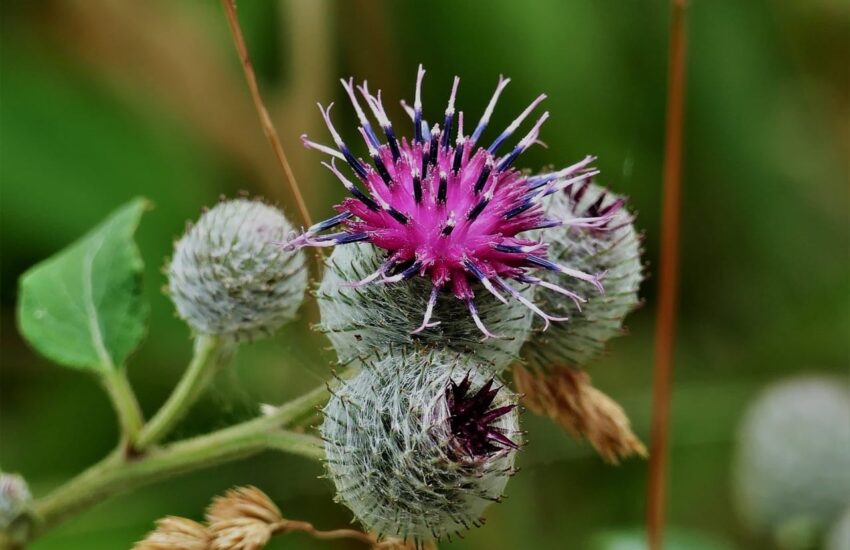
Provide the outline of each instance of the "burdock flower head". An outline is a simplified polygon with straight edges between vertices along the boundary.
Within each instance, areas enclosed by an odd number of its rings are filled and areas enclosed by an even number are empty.
[[[412,354],[393,353],[364,366],[357,376],[341,385],[326,406],[321,430],[325,445],[328,475],[336,485],[339,501],[347,505],[367,529],[381,535],[411,538],[420,543],[424,540],[441,538],[483,523],[482,514],[490,503],[500,500],[509,477],[513,475],[515,454],[521,442],[515,396],[485,369],[467,356],[417,352]]]
[[[618,208],[612,207],[596,216],[563,220],[546,217],[541,199],[596,174],[590,157],[561,170],[531,177],[513,167],[516,158],[536,142],[548,112],[539,117],[525,136],[506,152],[502,149],[545,96],[536,99],[487,147],[478,144],[497,102],[509,79],[500,78],[496,91],[471,134],[464,132],[464,112],[456,112],[455,103],[459,79],[455,77],[442,123],[429,126],[423,118],[421,88],[424,70],[419,67],[413,108],[406,107],[413,121],[413,140],[399,139],[385,112],[380,91],[374,96],[365,84],[356,88],[382,129],[386,142],[380,141],[358,99],[352,80],[342,81],[360,121],[359,130],[371,155],[371,164],[355,156],[335,128],[330,117],[331,106],[319,107],[335,143],[333,148],[303,138],[305,145],[331,156],[330,163],[324,163],[353,195],[336,206],[338,215],[309,227],[304,233],[285,244],[290,247],[329,246],[366,242],[386,251],[386,257],[376,270],[353,285],[397,283],[418,275],[430,280],[432,286],[420,326],[412,332],[420,332],[437,324],[431,320],[440,292],[446,289],[465,304],[477,327],[487,337],[495,336],[481,320],[474,298],[474,287],[478,284],[505,304],[512,297],[543,319],[547,327],[552,320],[564,320],[545,313],[515,287],[516,283],[540,286],[578,300],[574,292],[532,275],[535,270],[548,270],[588,282],[602,292],[599,274],[586,273],[547,259],[547,243],[522,234],[531,230],[565,225],[603,227]],[[357,183],[341,172],[337,160],[346,163]],[[341,226],[339,231],[328,233],[324,231]]]

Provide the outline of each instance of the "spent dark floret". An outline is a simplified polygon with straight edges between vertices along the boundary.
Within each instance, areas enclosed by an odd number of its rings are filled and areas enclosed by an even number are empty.
[[[459,384],[452,380],[446,390],[446,400],[449,412],[449,423],[454,440],[461,453],[473,458],[485,457],[504,449],[515,449],[519,447],[492,423],[497,419],[513,410],[514,404],[491,408],[500,388],[493,388],[494,381],[491,377],[475,394],[470,393],[471,381],[468,374]]]

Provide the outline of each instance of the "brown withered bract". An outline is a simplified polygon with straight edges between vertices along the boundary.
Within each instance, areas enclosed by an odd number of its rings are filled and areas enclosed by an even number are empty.
[[[616,464],[621,459],[636,455],[647,457],[646,447],[632,431],[629,420],[621,406],[612,399],[591,385],[589,374],[581,370],[565,366],[557,366],[542,372],[519,367],[514,369],[514,379],[518,391],[524,395],[522,402],[534,413],[548,416],[576,437],[587,439],[605,461]]]
[[[230,519],[221,519],[211,523],[210,529],[213,539],[209,550],[259,550],[267,544],[273,534],[274,525],[255,518],[247,517],[239,517]]]
[[[243,518],[254,519],[270,524],[275,524],[283,520],[280,510],[266,494],[254,486],[230,488],[224,495],[215,497],[206,512],[206,519],[210,525],[220,521]]]
[[[168,516],[157,521],[157,527],[146,536],[144,540],[140,541],[134,546],[132,550],[211,550],[211,536],[205,526],[190,519],[173,516]]]
[[[207,510],[206,516],[212,536],[211,550],[257,550],[264,547],[283,521],[280,510],[265,493],[253,486],[231,488],[224,495],[214,498]]]

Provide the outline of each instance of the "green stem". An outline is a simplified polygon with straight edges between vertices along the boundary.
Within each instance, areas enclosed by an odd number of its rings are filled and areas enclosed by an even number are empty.
[[[253,419],[215,432],[143,451],[141,455],[128,457],[120,448],[34,504],[34,510],[39,522],[32,534],[38,536],[64,520],[108,498],[177,474],[249,456],[268,449],[273,449],[319,460],[323,455],[321,440],[313,436],[294,432],[282,431],[284,427],[299,426],[314,415],[317,407],[327,400],[329,393],[328,386],[323,385],[279,407],[271,414]]]
[[[244,426],[238,425],[211,434],[193,438],[151,451],[140,458],[125,461],[121,453],[113,453],[97,464],[53,493],[36,503],[34,510],[40,522],[37,528],[37,534],[47,530],[85,508],[112,496],[182,473],[253,455],[269,448],[319,460],[323,455],[321,440],[313,436],[277,430],[267,431],[246,430]]]
[[[107,369],[101,377],[115,409],[118,417],[122,432],[128,446],[133,445],[143,425],[143,416],[137,400],[123,367]]]
[[[136,450],[143,450],[163,439],[183,417],[191,406],[196,402],[219,368],[229,363],[233,356],[234,347],[230,340],[210,335],[201,335],[196,338],[193,357],[185,373],[176,387],[165,403],[149,422],[143,427],[135,445]]]

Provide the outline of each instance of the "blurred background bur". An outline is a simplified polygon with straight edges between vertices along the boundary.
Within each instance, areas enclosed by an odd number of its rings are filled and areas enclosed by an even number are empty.
[[[53,366],[24,346],[13,321],[17,278],[25,269],[63,247],[134,195],[148,196],[156,204],[138,231],[153,322],[146,343],[130,363],[129,373],[146,413],[153,413],[176,381],[191,353],[190,334],[163,293],[161,268],[184,224],[220,197],[243,190],[279,203],[293,221],[300,218],[257,122],[218,1],[54,0],[5,2],[0,9],[0,173],[2,216],[0,466],[23,473],[38,496],[110,451],[117,432],[106,396],[86,375]],[[749,532],[734,510],[731,468],[737,426],[748,403],[768,382],[801,372],[836,373],[846,390],[850,331],[850,196],[847,177],[850,126],[850,4],[840,0],[782,1],[692,0],[689,9],[690,42],[686,118],[680,317],[673,413],[669,520],[679,528],[704,532],[736,548],[774,548],[768,537]],[[619,0],[424,2],[285,0],[241,1],[239,13],[267,101],[314,218],[323,219],[344,191],[319,164],[320,155],[301,148],[298,135],[325,135],[315,103],[345,98],[337,78],[352,75],[382,89],[399,125],[406,119],[394,100],[411,97],[417,63],[427,68],[423,94],[427,117],[442,112],[453,75],[461,75],[459,102],[468,113],[483,110],[500,73],[512,78],[492,124],[505,126],[538,92],[546,92],[553,121],[540,134],[549,147],[531,149],[522,166],[564,165],[588,153],[598,155],[602,183],[629,197],[645,239],[651,274],[657,253],[668,24],[668,3]],[[612,468],[545,418],[524,415],[530,441],[504,504],[490,508],[488,525],[446,548],[586,548],[608,530],[638,526],[643,521],[646,463],[637,459]],[[126,549],[164,513],[197,517],[211,496],[235,484],[257,484],[288,514],[331,528],[348,523],[349,512],[331,502],[332,489],[317,463],[270,453],[157,484],[90,510],[33,545],[37,549]],[[237,359],[176,435],[186,435],[255,415],[258,402],[279,402],[327,379],[332,355],[323,336],[309,332],[317,312],[312,299],[278,337],[242,348]],[[644,440],[648,436],[655,282],[651,278],[641,290],[647,305],[629,318],[630,336],[616,340],[607,355],[589,369],[596,384],[623,404]],[[273,541],[271,548],[329,548],[334,546],[295,535]],[[345,107],[335,112],[351,143],[357,141],[353,113]]]

